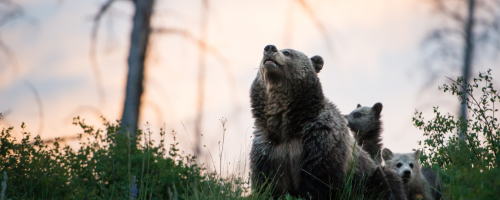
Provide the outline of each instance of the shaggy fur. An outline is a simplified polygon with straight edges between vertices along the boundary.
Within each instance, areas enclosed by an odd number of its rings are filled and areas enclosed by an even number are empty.
[[[383,158],[386,164],[389,168],[396,169],[403,181],[406,194],[408,199],[416,199],[433,200],[436,198],[432,194],[432,190],[428,181],[424,175],[419,159],[420,155],[420,149],[413,153],[407,153],[403,154],[399,153],[395,154],[387,148],[383,148]]]
[[[362,107],[358,104],[357,108],[348,115],[346,117],[348,121],[348,125],[357,141],[362,147],[366,151],[372,156],[377,163],[382,163],[381,152],[383,143],[381,142],[382,124],[381,118],[382,104],[377,102],[373,107]],[[431,168],[422,167],[420,171],[430,185],[431,187],[431,195],[435,200],[441,199],[441,183],[436,174]],[[398,170],[393,166],[387,166],[393,169]],[[415,199],[415,196],[412,197],[408,196],[409,199]],[[408,190],[407,184],[404,190]],[[419,159],[417,156],[416,163]],[[389,154],[388,150],[387,154]]]
[[[252,112],[255,122],[254,138],[250,155],[250,164],[252,175],[252,186],[254,191],[258,191],[270,185],[275,198],[288,193],[296,197],[300,196],[307,199],[328,199],[345,184],[344,180],[350,168],[354,168],[354,177],[358,182],[361,177],[368,177],[368,184],[381,185],[380,193],[389,193],[382,175],[376,173],[377,168],[374,162],[366,152],[354,144],[354,138],[349,133],[346,119],[340,113],[334,104],[324,97],[320,81],[316,74],[320,71],[323,65],[323,59],[319,56],[315,56],[310,59],[304,54],[298,51],[290,49],[277,50],[275,46],[269,44],[265,49],[258,73],[252,85],[250,94],[251,98]],[[396,186],[402,181],[393,170],[384,169],[385,177],[392,177],[386,181]],[[393,188],[395,199],[406,199],[401,188]]]
[[[431,188],[431,194],[434,198],[436,200],[440,200],[442,197],[442,193],[441,195],[442,189],[442,184],[436,172],[430,168],[426,167],[422,167],[421,170],[428,183],[430,184]]]
[[[381,112],[383,107],[381,103],[377,103],[372,107],[362,107],[359,103],[356,109],[346,116],[348,122],[348,126],[357,142],[364,150],[368,152],[373,159],[379,164],[382,162],[381,154],[382,146],[382,140],[381,135],[382,129]]]

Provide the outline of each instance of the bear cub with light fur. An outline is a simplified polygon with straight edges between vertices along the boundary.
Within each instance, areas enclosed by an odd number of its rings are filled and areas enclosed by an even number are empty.
[[[413,153],[394,153],[390,150],[384,147],[382,155],[385,162],[387,166],[391,168],[396,169],[403,181],[406,194],[408,199],[414,199],[435,200],[429,183],[423,173],[419,158],[420,158],[420,149]]]
[[[252,188],[257,192],[271,188],[273,197],[277,198],[288,193],[293,196],[308,199],[329,199],[336,196],[336,192],[340,192],[346,182],[345,180],[350,169],[354,168],[354,181],[359,182],[364,177],[370,185],[368,188],[385,195],[387,199],[392,193],[396,199],[406,199],[402,186],[402,182],[394,170],[386,170],[382,173],[368,153],[357,146],[347,127],[347,122],[335,105],[325,98],[320,81],[317,75],[323,66],[323,60],[319,55],[309,58],[301,52],[291,49],[278,50],[274,45],[269,45],[264,48],[264,54],[256,77],[250,91],[252,114],[255,121],[254,137],[250,154],[250,161]],[[387,182],[394,184],[396,188],[387,189]]]

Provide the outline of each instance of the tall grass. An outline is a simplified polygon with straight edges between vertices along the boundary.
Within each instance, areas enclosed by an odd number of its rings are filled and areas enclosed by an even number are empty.
[[[218,169],[214,166],[215,171],[211,172],[203,165],[198,164],[195,156],[182,154],[178,147],[175,130],[167,134],[163,128],[158,131],[161,139],[158,143],[151,139],[152,132],[148,130],[144,131],[139,130],[134,137],[122,134],[122,129],[119,125],[119,121],[112,123],[103,118],[104,130],[96,129],[78,117],[73,120],[74,125],[81,127],[82,133],[77,134],[81,145],[75,149],[69,146],[61,147],[58,137],[50,144],[45,143],[39,136],[32,137],[30,133],[25,131],[26,126],[23,122],[20,128],[22,135],[20,142],[12,136],[13,130],[20,130],[12,127],[2,129],[0,137],[1,144],[0,151],[0,172],[5,176],[0,176],[1,188],[1,200],[8,199],[131,199],[135,200],[158,199],[225,199],[272,199],[274,187],[270,184],[250,191],[250,177],[246,172],[229,174],[229,165],[224,165],[225,161],[224,151],[226,119],[221,120],[223,131],[218,154],[219,163]],[[355,177],[356,156],[353,156],[352,168],[344,179],[344,186],[332,194],[331,199],[374,199],[375,197],[366,191],[374,188],[365,188],[365,177]],[[167,149],[165,145],[166,137],[172,137],[174,142]],[[286,194],[279,199],[297,199]],[[215,163],[211,152],[207,152],[211,155],[212,163]],[[222,177],[224,169],[227,175]]]
[[[237,199],[244,198],[243,194],[248,193],[248,181],[235,176],[222,177],[216,173],[209,173],[203,165],[198,165],[195,156],[181,154],[175,136],[176,132],[172,131],[170,135],[175,140],[168,149],[164,148],[167,135],[164,129],[160,129],[161,140],[156,146],[151,138],[152,132],[137,132],[137,137],[120,134],[122,127],[103,119],[106,129],[100,130],[86,124],[83,119],[75,118],[73,123],[83,129],[83,133],[79,133],[80,148],[73,149],[69,146],[61,147],[58,138],[50,145],[44,143],[40,136],[32,138],[31,134],[25,131],[25,124],[21,124],[22,137],[20,141],[12,137],[13,127],[3,129],[0,136],[1,143],[0,152],[0,172],[5,173],[5,177],[0,177],[0,182],[5,182],[7,186],[3,187],[5,198],[14,199],[122,199],[126,198],[135,199]]]

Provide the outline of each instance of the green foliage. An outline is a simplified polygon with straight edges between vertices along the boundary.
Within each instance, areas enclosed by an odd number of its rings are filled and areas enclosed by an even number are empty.
[[[248,191],[245,182],[240,178],[222,178],[213,173],[204,173],[204,168],[196,164],[194,156],[184,156],[180,154],[175,141],[175,132],[172,131],[174,142],[168,150],[164,148],[165,134],[164,130],[160,130],[161,140],[156,147],[151,139],[151,132],[144,133],[139,130],[136,138],[130,138],[129,135],[120,134],[123,128],[104,120],[105,130],[96,130],[91,126],[86,125],[82,119],[74,118],[74,124],[83,128],[83,133],[79,134],[80,147],[76,150],[68,146],[60,147],[58,137],[52,145],[46,145],[38,135],[31,140],[31,134],[24,131],[26,125],[22,124],[22,140],[18,141],[11,135],[14,128],[3,129],[1,133],[0,162],[0,182],[6,183],[5,197],[11,199],[168,199],[232,199],[241,198],[243,193]]]
[[[25,131],[25,123],[21,125],[22,140],[18,141],[12,135],[14,127],[4,128],[1,133],[0,162],[0,181],[2,185],[0,193],[4,199],[225,199],[273,199],[271,195],[274,188],[268,185],[256,191],[249,192],[250,179],[233,175],[223,178],[218,173],[207,173],[203,167],[196,164],[194,155],[183,156],[178,149],[174,130],[171,134],[174,140],[169,149],[165,149],[165,141],[166,133],[160,128],[161,141],[155,146],[155,141],[151,140],[151,132],[145,133],[139,130],[136,138],[130,138],[130,134],[124,135],[122,127],[104,120],[105,130],[96,129],[77,117],[73,123],[83,129],[83,133],[77,134],[80,144],[78,149],[73,149],[69,146],[61,147],[58,138],[50,145],[41,140],[40,135],[33,138],[31,134]],[[362,176],[360,181],[355,181],[354,173],[357,159],[353,156],[352,167],[345,179],[344,187],[332,195],[331,199],[359,199],[368,198],[373,199],[373,195],[367,194],[366,181]],[[279,199],[292,200],[296,198],[287,194]]]
[[[472,84],[468,83],[461,76],[450,85],[445,84],[439,89],[457,96],[459,101],[467,106],[471,119],[465,119],[448,114],[442,114],[438,111],[438,107],[434,107],[435,117],[425,123],[421,112],[416,111],[413,121],[415,126],[423,131],[427,139],[423,141],[423,151],[421,159],[424,166],[429,166],[438,171],[444,187],[443,194],[447,199],[498,199],[500,188],[500,158],[496,155],[500,154],[500,133],[498,119],[494,116],[498,110],[494,106],[500,99],[498,91],[493,88],[491,69],[485,73],[480,73],[478,78],[474,78]],[[481,92],[479,96],[475,93],[479,88]],[[467,93],[467,98],[463,99],[463,92]],[[418,143],[422,146],[422,140]]]

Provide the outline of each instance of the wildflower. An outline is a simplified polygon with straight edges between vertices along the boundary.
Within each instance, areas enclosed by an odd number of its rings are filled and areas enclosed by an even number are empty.
[[[130,199],[132,200],[136,200],[135,199],[137,196],[137,191],[138,193],[136,181],[136,176],[134,176],[132,182],[132,184],[130,190],[131,194],[129,195],[131,195]]]

